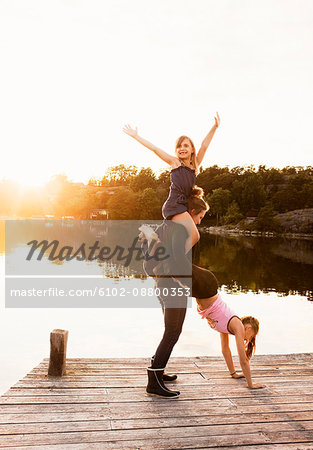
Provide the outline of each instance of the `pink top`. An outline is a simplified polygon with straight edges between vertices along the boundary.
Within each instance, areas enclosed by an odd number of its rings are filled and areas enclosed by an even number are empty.
[[[228,329],[228,325],[232,317],[238,317],[227,305],[222,299],[219,294],[218,297],[214,302],[214,303],[204,310],[200,310],[197,304],[197,309],[198,313],[202,316],[202,319],[207,319],[210,326],[218,332],[231,334]]]

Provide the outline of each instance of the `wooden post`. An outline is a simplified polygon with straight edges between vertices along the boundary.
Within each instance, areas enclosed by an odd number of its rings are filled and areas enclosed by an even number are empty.
[[[68,336],[68,331],[66,330],[54,329],[50,334],[50,357],[48,373],[49,376],[61,376],[65,375],[66,371],[66,355]]]

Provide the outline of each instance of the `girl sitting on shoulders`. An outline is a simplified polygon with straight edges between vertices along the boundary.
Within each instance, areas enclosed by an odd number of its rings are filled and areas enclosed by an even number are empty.
[[[186,136],[179,137],[176,142],[175,152],[175,156],[171,155],[140,136],[139,136],[137,128],[134,129],[127,125],[122,130],[141,144],[155,153],[160,158],[170,166],[171,170],[170,178],[171,182],[169,195],[162,208],[162,214],[164,219],[176,221],[181,221],[187,230],[188,234],[185,249],[187,253],[199,239],[199,233],[188,212],[188,199],[191,194],[192,189],[196,183],[196,176],[200,165],[204,157],[208,147],[220,123],[220,119],[218,114],[216,114],[214,125],[204,139],[197,153],[194,144],[190,138]]]

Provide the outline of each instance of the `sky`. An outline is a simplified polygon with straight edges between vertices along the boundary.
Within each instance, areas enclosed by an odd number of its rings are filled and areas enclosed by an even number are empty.
[[[220,166],[255,165],[263,164],[272,167],[313,165],[313,140],[311,131],[313,120],[313,2],[309,0],[213,0],[160,0],[156,2],[144,0],[0,0],[0,179],[5,177],[36,185],[43,183],[55,174],[64,173],[73,181],[87,182],[91,177],[102,177],[108,167],[120,164],[150,167],[156,172],[167,167],[159,158],[121,131],[125,122],[138,127],[139,134],[173,155],[175,140],[182,134],[190,136],[198,148],[213,124],[216,110],[220,114],[221,124],[209,148],[202,165],[206,167],[216,164]]]

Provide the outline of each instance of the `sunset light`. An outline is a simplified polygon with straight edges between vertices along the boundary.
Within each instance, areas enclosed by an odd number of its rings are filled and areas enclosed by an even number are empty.
[[[5,0],[0,0],[0,415],[0,447],[10,448],[150,449],[215,448],[313,449],[313,326],[313,88],[313,0]]]

